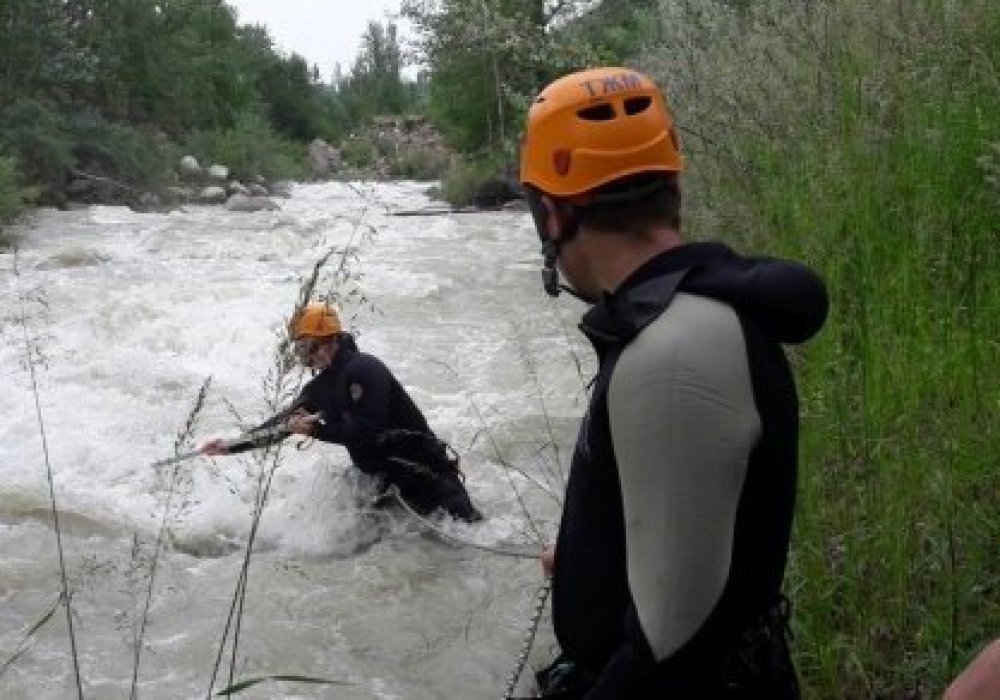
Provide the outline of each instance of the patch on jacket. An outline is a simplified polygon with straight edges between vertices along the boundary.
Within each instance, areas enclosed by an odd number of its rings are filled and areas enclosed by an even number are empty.
[[[351,400],[356,403],[360,401],[363,394],[363,390],[361,385],[357,383],[352,383],[349,388]]]

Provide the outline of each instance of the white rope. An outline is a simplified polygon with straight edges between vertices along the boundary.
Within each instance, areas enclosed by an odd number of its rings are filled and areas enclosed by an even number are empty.
[[[401,507],[426,528],[445,540],[458,545],[473,548],[507,557],[536,559],[540,556],[538,550],[500,548],[480,544],[459,538],[445,531],[416,512],[402,497],[396,485],[391,485],[387,491],[399,503]],[[503,700],[516,700],[513,694],[529,657],[547,600],[551,590],[551,579],[547,579],[538,592],[533,614],[513,671],[509,677]]]
[[[521,548],[517,549],[502,548],[485,545],[462,539],[442,529],[419,514],[402,497],[397,486],[393,485],[388,488],[387,493],[393,496],[400,505],[414,518],[426,528],[432,531],[443,539],[457,545],[473,548],[508,557],[528,559],[537,559],[541,553],[536,549]]]

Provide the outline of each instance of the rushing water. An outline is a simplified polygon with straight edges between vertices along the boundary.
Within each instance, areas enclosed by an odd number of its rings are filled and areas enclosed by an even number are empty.
[[[559,478],[583,404],[589,356],[573,328],[580,307],[571,300],[548,301],[540,287],[538,248],[527,216],[517,212],[393,218],[387,212],[432,206],[417,185],[299,185],[279,211],[240,215],[211,207],[151,215],[102,206],[74,212],[40,211],[25,226],[19,253],[0,254],[0,417],[0,664],[24,650],[0,675],[0,698],[71,698],[77,695],[66,615],[61,608],[29,638],[28,631],[56,602],[61,585],[44,450],[51,468],[74,612],[74,636],[85,698],[128,698],[141,628],[138,698],[206,698],[248,543],[260,474],[274,465],[274,457],[194,458],[175,471],[150,467],[171,453],[206,378],[212,377],[193,440],[229,435],[268,414],[280,330],[317,261],[334,250],[320,274],[318,290],[336,292],[362,349],[380,356],[407,386],[435,429],[462,453],[469,491],[488,519],[476,525],[438,522],[455,541],[447,542],[402,511],[373,512],[360,505],[369,485],[358,479],[341,447],[317,443],[282,449],[251,554],[234,680],[289,673],[343,681],[338,687],[269,681],[250,688],[240,697],[407,698],[499,698],[514,666],[542,577],[536,560],[509,556],[552,540],[558,515]],[[549,658],[553,646],[546,614],[525,675]],[[228,684],[230,651],[226,648],[215,689]],[[139,624],[155,563],[146,628]]]

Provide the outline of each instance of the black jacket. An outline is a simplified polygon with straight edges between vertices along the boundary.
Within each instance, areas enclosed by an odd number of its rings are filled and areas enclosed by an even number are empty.
[[[283,425],[296,409],[320,415],[322,419],[311,435],[319,440],[344,445],[354,464],[365,473],[379,477],[383,488],[395,486],[409,507],[421,514],[428,514],[440,507],[457,518],[471,522],[483,518],[470,500],[459,471],[457,455],[449,454],[449,447],[431,431],[424,416],[401,384],[379,358],[359,351],[351,335],[343,332],[338,337],[339,346],[332,363],[309,382],[291,406],[248,433],[242,441],[230,446],[230,452],[238,452],[280,442],[292,434]]]
[[[348,451],[354,464],[367,473],[383,473],[388,469],[386,459],[397,452],[386,442],[387,431],[404,431],[434,437],[425,418],[404,388],[382,361],[372,355],[359,351],[350,335],[342,332],[339,339],[339,348],[331,365],[314,377],[303,389],[297,403],[310,413],[322,412],[323,423],[317,426],[312,436],[319,440],[343,445]]]
[[[553,590],[553,624],[563,653],[577,664],[590,687],[585,698],[688,698],[719,697],[716,684],[743,634],[774,607],[779,597],[786,561],[796,492],[798,407],[794,381],[779,343],[804,341],[819,331],[827,314],[827,295],[821,280],[806,267],[786,261],[742,258],[721,244],[689,244],[659,255],[629,277],[614,294],[607,295],[584,316],[581,327],[596,349],[600,367],[572,463],[557,543]],[[685,645],[657,662],[640,623],[630,588],[626,564],[625,517],[618,467],[609,424],[608,391],[617,360],[626,346],[670,304],[652,305],[630,298],[629,293],[646,282],[671,275],[680,278],[679,291],[723,301],[736,312],[745,342],[754,402],[761,426],[761,437],[751,452],[739,498],[729,575],[720,599],[703,625]]]

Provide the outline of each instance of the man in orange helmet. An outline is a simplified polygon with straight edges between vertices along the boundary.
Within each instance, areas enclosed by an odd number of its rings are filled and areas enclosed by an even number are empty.
[[[819,331],[827,313],[824,283],[809,269],[793,262],[741,256],[719,243],[685,243],[680,236],[680,175],[683,165],[673,121],[659,90],[647,76],[626,68],[600,68],[567,75],[542,90],[529,109],[521,150],[521,179],[544,252],[544,289],[553,296],[564,289],[591,304],[580,326],[596,350],[600,366],[573,456],[556,547],[543,556],[543,566],[553,578],[553,624],[562,655],[538,676],[542,697],[602,699],[797,698],[799,689],[786,640],[789,606],[781,592],[796,492],[798,409],[794,381],[780,344],[803,342]]]
[[[459,519],[471,522],[483,517],[471,503],[458,467],[458,458],[450,454],[448,446],[434,435],[422,413],[405,389],[381,360],[357,349],[353,336],[343,331],[336,312],[324,303],[311,303],[302,308],[292,319],[288,330],[299,360],[316,373],[293,404],[294,410],[249,432],[247,439],[234,443],[214,439],[202,446],[201,452],[211,455],[230,454],[262,446],[296,434],[343,445],[357,468],[380,479],[383,491],[394,485],[405,503],[422,515],[440,508]]]

